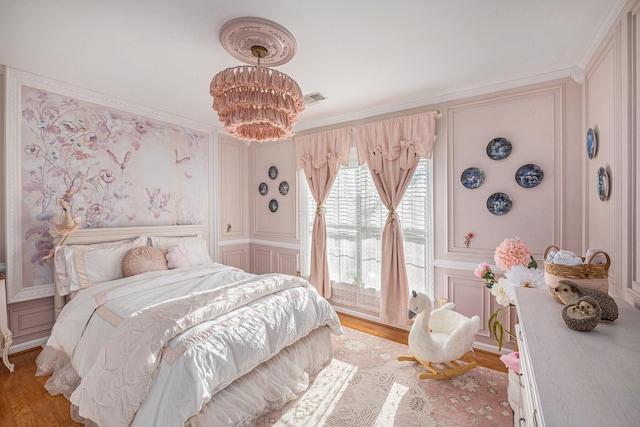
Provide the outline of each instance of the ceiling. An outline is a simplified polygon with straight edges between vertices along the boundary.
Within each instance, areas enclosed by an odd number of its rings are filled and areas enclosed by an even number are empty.
[[[327,99],[304,110],[293,130],[300,131],[562,77],[580,77],[586,62],[623,6],[625,0],[321,0],[64,0],[0,0],[0,64],[9,66],[218,127],[222,132],[208,92],[211,79],[221,69],[242,64],[223,49],[219,40],[219,30],[228,20],[246,15],[271,20],[287,28],[297,40],[297,53],[290,62],[274,68],[295,78],[305,95],[320,91]]]

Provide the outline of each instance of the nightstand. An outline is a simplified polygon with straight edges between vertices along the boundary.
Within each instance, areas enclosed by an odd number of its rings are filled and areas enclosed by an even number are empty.
[[[14,365],[9,362],[8,355],[9,349],[12,343],[12,334],[8,327],[7,310],[5,276],[0,272],[0,329],[1,337],[4,342],[4,346],[2,350],[2,358],[5,365],[6,365],[10,372],[14,372]]]

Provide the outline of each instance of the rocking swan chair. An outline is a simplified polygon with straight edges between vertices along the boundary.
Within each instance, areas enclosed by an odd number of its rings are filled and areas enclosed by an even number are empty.
[[[424,294],[413,291],[408,302],[408,315],[409,319],[416,317],[409,334],[408,343],[412,355],[399,355],[397,359],[401,361],[417,361],[426,367],[430,371],[419,373],[419,379],[445,379],[457,376],[476,367],[478,363],[474,360],[467,363],[458,360],[468,352],[481,326],[480,318],[476,315],[470,318],[454,311],[455,303],[448,303],[433,311],[431,298]]]

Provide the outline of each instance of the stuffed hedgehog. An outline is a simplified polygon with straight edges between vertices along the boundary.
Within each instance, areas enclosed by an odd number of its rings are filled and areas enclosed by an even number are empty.
[[[615,321],[618,317],[618,307],[613,298],[606,293],[601,291],[580,286],[573,282],[568,280],[560,280],[558,285],[554,290],[564,305],[572,305],[577,303],[579,299],[585,296],[593,297],[597,302],[601,310],[600,320]]]
[[[574,304],[567,305],[563,308],[562,315],[565,324],[571,329],[579,331],[590,331],[594,329],[600,320],[601,314],[601,310],[600,306],[595,298],[588,296],[583,296]]]

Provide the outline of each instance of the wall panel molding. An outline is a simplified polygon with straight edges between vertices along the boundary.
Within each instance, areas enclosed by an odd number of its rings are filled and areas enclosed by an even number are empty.
[[[566,209],[562,197],[567,180],[565,168],[566,149],[565,96],[565,84],[555,84],[545,88],[535,88],[517,93],[455,105],[446,109],[447,142],[447,173],[444,183],[446,197],[443,218],[447,232],[444,236],[443,256],[462,259],[490,261],[497,245],[506,237],[519,237],[526,241],[538,261],[549,244],[563,244],[562,225]],[[545,177],[539,186],[523,189],[515,181],[515,171],[528,162],[541,166]],[[489,196],[497,192],[507,193],[513,199],[513,208],[504,216],[492,215],[485,206]],[[502,160],[491,160],[486,153],[486,148],[492,138],[505,137],[513,144],[512,154]],[[463,186],[459,177],[467,167],[477,167],[485,173],[485,181],[479,188],[469,189]],[[464,236],[470,232],[475,234],[468,249],[464,244]]]

